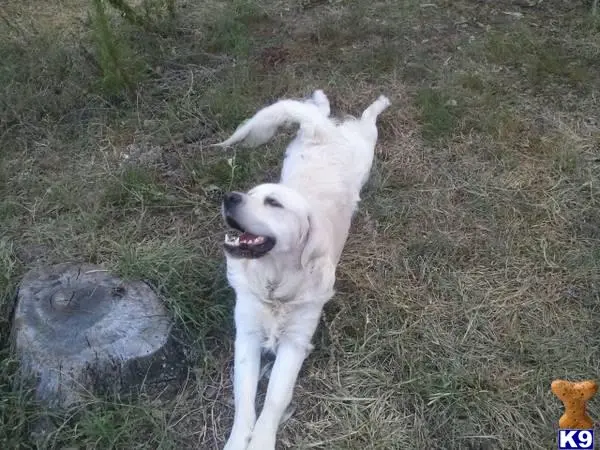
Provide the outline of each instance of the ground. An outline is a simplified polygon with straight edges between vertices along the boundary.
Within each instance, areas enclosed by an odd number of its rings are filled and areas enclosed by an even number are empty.
[[[257,150],[216,150],[207,146],[228,136],[249,114],[280,97],[301,97],[320,87],[329,95],[334,113],[356,115],[382,92],[394,103],[380,118],[376,161],[338,271],[337,292],[326,309],[296,389],[293,416],[281,427],[279,448],[352,449],[555,449],[555,430],[563,407],[549,389],[553,378],[582,379],[599,377],[600,365],[600,20],[591,18],[589,1],[318,0],[144,1],[151,14],[140,24],[95,0],[66,0],[60,3],[10,0],[0,13],[0,313],[0,448],[33,449],[28,430],[41,412],[28,391],[12,388],[16,365],[9,347],[10,314],[19,278],[34,264],[75,260],[100,264],[125,277],[145,279],[164,295],[174,316],[191,337],[197,356],[193,362],[195,374],[174,399],[153,395],[108,400],[91,396],[86,404],[53,417],[58,427],[48,437],[44,448],[221,449],[232,423],[233,292],[225,284],[219,204],[222,192],[276,179],[287,135]],[[600,399],[590,401],[590,414],[600,420]]]

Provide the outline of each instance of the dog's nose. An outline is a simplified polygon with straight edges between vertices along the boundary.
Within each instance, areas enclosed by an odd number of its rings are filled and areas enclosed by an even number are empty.
[[[240,193],[236,192],[229,192],[231,193],[227,193],[224,197],[223,203],[225,208],[229,209],[234,207],[242,202],[242,196]]]

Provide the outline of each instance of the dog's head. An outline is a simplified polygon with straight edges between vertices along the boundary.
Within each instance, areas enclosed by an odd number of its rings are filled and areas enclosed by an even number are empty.
[[[234,236],[226,234],[224,248],[228,255],[235,258],[257,259],[268,254],[297,254],[303,264],[316,256],[322,244],[318,239],[318,235],[307,200],[294,190],[279,184],[262,184],[245,193],[231,192],[225,195],[222,206],[222,214],[229,227],[239,232]]]

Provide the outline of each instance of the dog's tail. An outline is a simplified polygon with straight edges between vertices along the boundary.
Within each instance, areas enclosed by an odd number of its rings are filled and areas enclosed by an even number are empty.
[[[330,109],[329,101],[322,90],[315,90],[310,99],[304,101],[298,100],[281,100],[260,110],[251,118],[247,120],[239,126],[230,138],[213,146],[226,147],[239,142],[248,147],[255,147],[269,141],[274,135],[279,127],[287,124],[298,123],[302,134],[306,139],[317,138],[321,132],[331,128],[335,128],[335,124],[329,119]]]

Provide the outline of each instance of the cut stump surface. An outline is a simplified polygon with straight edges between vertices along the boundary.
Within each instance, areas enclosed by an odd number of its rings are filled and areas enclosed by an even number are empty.
[[[113,391],[121,391],[155,383],[163,384],[186,375],[187,367],[184,351],[172,334],[172,322],[161,300],[148,285],[142,282],[124,282],[100,267],[83,264],[60,264],[32,270],[22,280],[19,289],[13,327],[13,338],[23,377],[35,380],[37,398],[53,406],[65,407],[77,402],[83,393]]]

